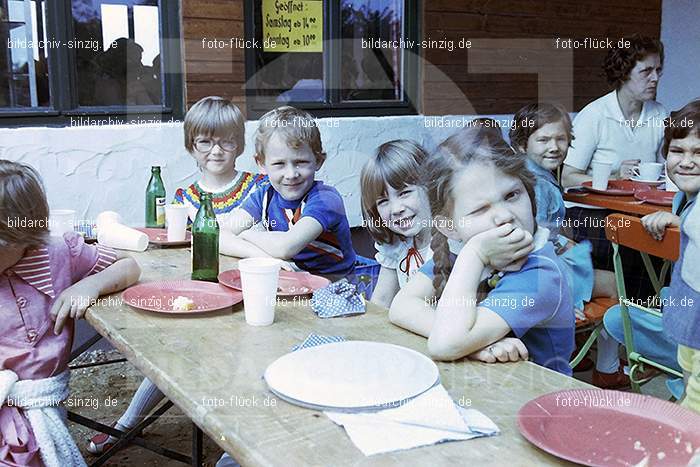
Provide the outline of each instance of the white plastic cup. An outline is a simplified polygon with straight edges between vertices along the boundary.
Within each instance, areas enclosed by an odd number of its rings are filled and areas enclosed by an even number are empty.
[[[101,245],[113,248],[135,251],[145,251],[148,246],[149,240],[148,236],[142,232],[124,225],[112,222],[100,226],[98,231],[97,240]]]
[[[59,209],[57,210],[51,210],[49,219],[50,235],[59,237],[68,232],[74,231],[76,212],[75,210]]]
[[[608,185],[612,167],[612,163],[608,162],[592,162],[592,188],[598,190],[606,190]]]
[[[170,242],[183,241],[186,237],[186,231],[188,216],[188,209],[186,205],[170,204],[165,206],[165,210],[167,233],[167,240]]]
[[[121,224],[122,220],[121,216],[117,212],[111,211],[104,211],[97,215],[96,224],[98,228],[102,225],[113,223]]]
[[[661,174],[663,167],[663,163],[640,163],[637,167],[633,168],[633,173],[642,180],[647,181],[654,181],[658,180]]]
[[[241,279],[246,323],[253,326],[264,326],[271,325],[274,320],[280,265],[280,261],[273,258],[248,258],[239,260],[238,265],[241,275]]]

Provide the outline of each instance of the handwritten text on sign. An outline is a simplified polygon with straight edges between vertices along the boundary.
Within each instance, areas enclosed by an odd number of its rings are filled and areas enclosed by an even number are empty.
[[[322,52],[323,26],[323,0],[263,0],[262,5],[263,37],[265,43],[264,52]]]

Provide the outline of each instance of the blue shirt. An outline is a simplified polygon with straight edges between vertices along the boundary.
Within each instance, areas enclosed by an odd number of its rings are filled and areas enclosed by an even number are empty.
[[[565,217],[565,207],[563,198],[560,187],[556,180],[553,173],[537,164],[529,158],[526,158],[526,167],[535,175],[536,182],[535,189],[535,198],[537,210],[536,219],[537,224],[549,229],[550,233],[549,239],[554,242],[558,236],[561,224]]]
[[[568,362],[574,350],[575,318],[570,290],[565,277],[564,268],[551,243],[547,242],[542,248],[531,253],[522,268],[518,271],[505,273],[479,306],[487,308],[499,315],[509,325],[515,336],[523,341],[535,363],[567,375],[573,374]],[[434,264],[432,259],[419,270],[432,280]]]
[[[700,208],[693,197],[684,204],[680,213],[681,221],[681,236],[679,257],[674,266],[667,298],[664,302],[663,313],[663,320],[664,332],[676,343],[695,349],[700,349]],[[674,199],[673,211],[678,212],[678,208],[686,198],[682,192],[678,192]]]
[[[303,199],[292,201],[286,200],[276,192],[270,184],[267,190],[259,189],[250,195],[241,207],[251,215],[257,223],[262,221],[267,230],[285,232],[302,217],[311,217],[321,224],[323,232],[291,259],[299,268],[315,274],[343,276],[353,273],[356,257],[352,244],[349,224],[346,215],[342,198],[336,189],[316,180]]]

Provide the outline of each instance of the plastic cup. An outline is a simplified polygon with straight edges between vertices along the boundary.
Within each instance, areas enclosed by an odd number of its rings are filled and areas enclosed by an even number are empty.
[[[241,273],[241,279],[246,323],[253,326],[264,326],[271,325],[274,320],[280,265],[280,261],[273,258],[247,258],[239,261],[238,266]]]
[[[171,204],[165,206],[165,210],[167,233],[167,240],[170,242],[181,241],[185,240],[188,215],[188,209],[186,205]]]
[[[102,225],[105,225],[110,223],[114,223],[121,224],[122,220],[121,216],[117,212],[111,211],[104,211],[97,215],[96,224],[98,228]]]
[[[660,177],[663,167],[663,163],[641,163],[633,169],[633,173],[637,176],[642,180],[649,181],[656,181]]]
[[[612,167],[612,163],[606,162],[592,162],[592,188],[598,190],[606,190],[608,185],[609,180]]]
[[[112,222],[113,223],[102,224],[99,229],[97,237],[98,243],[108,247],[126,250],[137,251],[145,251],[149,242],[148,236],[144,233],[124,225]]]
[[[63,236],[66,232],[70,232],[74,230],[76,211],[64,209],[59,209],[50,211],[49,225],[50,227],[50,235],[55,236]]]

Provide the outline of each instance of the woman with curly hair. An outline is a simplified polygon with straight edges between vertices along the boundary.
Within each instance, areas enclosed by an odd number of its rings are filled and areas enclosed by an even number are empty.
[[[655,39],[636,35],[625,39],[629,47],[610,49],[604,62],[603,69],[608,82],[614,89],[609,93],[588,104],[577,115],[573,122],[573,133],[575,137],[564,161],[562,173],[562,186],[567,187],[576,186],[592,179],[592,162],[611,162],[611,179],[627,179],[633,175],[632,169],[641,162],[663,162],[660,152],[664,131],[664,120],[668,115],[666,109],[655,100],[664,58],[663,44]],[[596,269],[612,270],[610,244],[605,237],[604,218],[610,213],[606,210],[579,205],[568,207],[567,212],[575,241],[590,240],[593,248],[593,262]],[[646,298],[654,292],[643,272],[631,280],[637,284],[628,288],[631,296]],[[630,270],[637,269],[643,271],[644,267],[634,268],[632,263],[638,263],[638,255],[622,263],[630,266]]]

